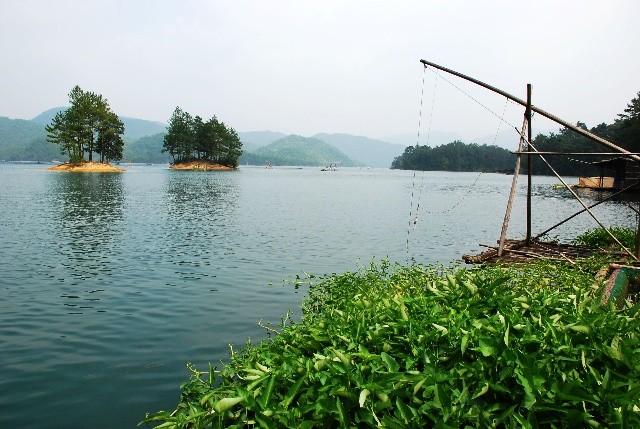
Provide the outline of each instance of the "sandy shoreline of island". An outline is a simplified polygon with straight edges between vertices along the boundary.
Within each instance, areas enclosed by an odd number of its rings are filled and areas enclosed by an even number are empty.
[[[119,167],[114,166],[107,163],[93,162],[83,162],[81,163],[67,163],[61,164],[48,168],[48,170],[57,171],[80,172],[124,172],[125,170]]]

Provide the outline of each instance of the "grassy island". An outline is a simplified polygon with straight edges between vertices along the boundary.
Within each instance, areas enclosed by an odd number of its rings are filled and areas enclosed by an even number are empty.
[[[296,280],[296,287],[308,287],[301,322],[283,321],[278,335],[255,346],[250,344],[241,352],[231,351],[230,361],[218,370],[213,366],[202,372],[188,365],[193,375],[182,387],[182,394],[176,410],[148,415],[142,423],[153,423],[165,428],[208,428],[231,427],[299,428],[376,427],[403,428],[483,428],[640,427],[640,306],[625,298],[603,304],[604,282],[596,274],[612,261],[602,254],[571,263],[543,260],[528,264],[472,268],[393,265],[384,261],[355,272]]]
[[[107,163],[95,162],[79,162],[77,163],[67,163],[61,164],[54,166],[48,168],[48,170],[57,171],[80,172],[97,172],[101,173],[108,172],[124,172],[125,170]]]

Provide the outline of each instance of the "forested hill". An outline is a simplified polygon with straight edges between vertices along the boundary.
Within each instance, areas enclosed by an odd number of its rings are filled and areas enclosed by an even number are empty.
[[[436,147],[424,146],[413,146],[407,147],[402,155],[395,158],[390,168],[397,169],[432,171],[482,171],[489,172],[499,170],[514,169],[515,156],[506,149],[495,146],[472,144],[466,144],[460,141],[456,141]]]
[[[584,122],[579,122],[575,125],[605,139],[633,153],[640,153],[640,91],[637,96],[630,101],[622,113],[618,114],[618,118],[611,124],[602,123],[589,129]],[[539,135],[534,139],[533,144],[538,151],[559,152],[565,153],[574,152],[592,153],[597,152],[614,152],[609,148],[602,145],[569,129],[563,128],[557,133],[552,133],[548,135]],[[606,158],[599,155],[580,156],[576,155],[549,155],[544,157],[558,173],[565,176],[594,176],[600,174],[600,170],[589,164]],[[542,160],[534,155],[533,160],[533,174],[554,174]]]
[[[329,164],[336,164],[343,167],[354,166],[362,166],[363,164],[353,160],[338,149],[321,140],[294,135],[290,135],[274,142],[266,146],[259,148],[252,153],[243,155],[240,162],[247,162],[251,164],[262,165],[268,164],[279,165],[316,166],[329,166]]]
[[[12,119],[4,117],[0,117],[0,160],[49,160],[59,157],[59,151],[57,147],[46,140],[46,132],[43,125],[28,120]]]

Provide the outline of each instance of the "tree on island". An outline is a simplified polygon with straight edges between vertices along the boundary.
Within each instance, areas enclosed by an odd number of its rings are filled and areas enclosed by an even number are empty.
[[[214,116],[206,122],[199,116],[192,117],[188,112],[183,111],[180,107],[176,107],[169,122],[164,141],[162,152],[168,152],[172,157],[174,164],[192,161],[205,161],[230,167],[237,167],[239,158],[242,154],[242,143],[236,131],[232,128],[228,127]]]
[[[506,149],[495,146],[480,145],[472,143],[468,144],[456,140],[445,145],[434,147],[423,145],[410,146],[406,148],[403,154],[395,158],[391,166],[392,169],[432,171],[484,171],[507,170],[513,168],[513,155]]]
[[[636,97],[631,100],[622,114],[618,114],[618,118],[615,122],[616,132],[620,142],[623,144],[626,149],[632,152],[636,152],[640,151],[640,92],[638,92]]]
[[[638,153],[640,149],[640,91],[637,96],[630,101],[623,113],[617,114],[618,118],[611,124],[602,123],[589,129],[584,122],[578,121],[576,126],[614,143],[633,153]],[[602,145],[567,128],[562,128],[558,132],[547,135],[539,134],[533,141],[534,146],[538,151],[561,152],[572,152],[599,153],[603,151]],[[545,157],[559,174],[574,176],[596,176],[601,174],[600,168],[590,164],[604,159],[601,155],[581,156],[578,161],[574,157],[559,155],[549,155]],[[546,165],[537,157],[533,157],[533,173],[538,174],[553,174]]]
[[[71,107],[57,113],[50,124],[46,126],[47,140],[60,145],[62,154],[68,154],[71,163],[81,163],[85,161],[85,153],[88,153],[88,161],[92,162],[94,153],[99,154],[101,163],[122,159],[124,143],[122,136],[124,132],[124,124],[116,114],[112,112],[107,101],[102,95],[93,92],[83,91],[77,84],[68,95]]]

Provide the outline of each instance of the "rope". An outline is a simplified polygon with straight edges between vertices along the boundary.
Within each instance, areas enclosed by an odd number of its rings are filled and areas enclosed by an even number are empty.
[[[452,86],[482,107],[501,121],[509,125],[513,128],[516,126],[514,125],[500,117],[500,116],[488,107],[466,92],[449,80],[443,76],[436,70],[434,70],[426,65],[425,64],[425,69],[428,69],[438,76],[443,79],[447,82]]]
[[[418,123],[418,129],[416,142],[416,146],[420,145],[419,144],[420,134],[421,129],[422,113],[423,106],[424,94],[425,81],[426,71],[423,70],[422,86],[420,100],[420,105]]]
[[[413,201],[414,197],[415,181],[415,176],[416,174],[414,170],[413,176],[410,207],[409,218],[409,224],[407,229],[406,246],[406,262],[409,263],[409,238],[411,230],[411,227],[413,215]]]
[[[429,214],[444,214],[448,213],[452,211],[464,201],[473,190],[475,187],[479,179],[483,174],[483,172],[480,172],[478,176],[476,178],[472,185],[464,196],[452,206],[449,208],[445,210],[441,211],[427,211],[424,213]],[[417,223],[417,218],[416,216],[415,222]]]
[[[409,224],[407,229],[406,248],[406,263],[409,264],[409,239],[411,231],[411,220],[414,216],[413,211],[413,206],[415,186],[415,178],[416,174],[414,170],[412,183],[411,194],[410,208],[409,217]],[[422,114],[424,97],[424,93],[426,72],[426,68],[423,69],[422,86],[420,100],[420,105],[418,123],[418,129],[417,133],[416,146],[419,146],[420,133],[422,126]],[[419,207],[419,198],[417,203],[416,214]],[[434,96],[435,99],[435,93]]]
[[[505,97],[505,102],[501,116],[483,104],[436,71],[425,65],[423,71],[422,85],[421,94],[416,145],[419,146],[420,136],[420,132],[422,128],[422,116],[424,97],[425,82],[426,70],[428,69],[435,74],[435,79],[433,89],[432,101],[426,144],[429,145],[434,111],[438,78],[441,78],[496,117],[499,119],[497,130],[492,144],[495,144],[503,122],[509,125],[512,124],[504,119],[509,99]],[[416,173],[414,170],[412,185],[409,219],[409,224],[407,229],[406,246],[406,261],[409,262],[409,258],[410,250],[409,241],[411,230],[416,228],[418,220],[418,213],[420,209],[420,203],[422,190],[423,186],[420,186],[415,212],[413,211],[415,192]],[[463,197],[449,208],[441,211],[426,211],[425,214],[445,214],[450,212],[457,208],[469,195],[474,189],[483,173],[481,172],[476,178],[471,186]],[[424,174],[421,179],[424,183]]]
[[[495,146],[500,130],[503,120],[506,110],[507,105],[509,101],[509,99],[505,97],[505,103],[503,109],[501,120],[499,121],[497,130],[492,143]]]
[[[429,125],[426,144],[428,146],[430,143],[430,138],[432,122],[434,110],[436,94],[437,84],[438,80],[438,76],[436,76],[436,81],[435,79],[433,90],[432,103],[429,121]]]

